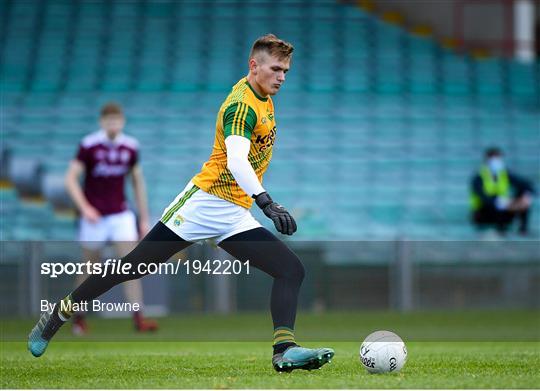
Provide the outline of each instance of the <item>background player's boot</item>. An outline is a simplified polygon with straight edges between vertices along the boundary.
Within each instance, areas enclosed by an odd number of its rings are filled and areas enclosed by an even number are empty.
[[[89,330],[88,324],[84,315],[79,313],[76,313],[73,317],[72,329],[72,333],[77,336],[82,336],[88,334]]]
[[[133,319],[135,327],[136,330],[140,332],[148,332],[155,331],[158,329],[158,325],[157,321],[151,319],[147,319],[143,317],[142,313],[139,311],[133,313]]]
[[[51,339],[58,330],[65,322],[59,319],[58,315],[52,311],[50,312],[44,312],[41,316],[39,320],[31,331],[28,337],[27,348],[35,357],[41,356],[45,351]]]
[[[330,362],[334,355],[334,350],[329,348],[310,349],[297,346],[291,346],[282,353],[275,354],[272,359],[272,363],[276,371],[281,372],[289,372],[295,369],[301,369],[308,370],[317,369]]]

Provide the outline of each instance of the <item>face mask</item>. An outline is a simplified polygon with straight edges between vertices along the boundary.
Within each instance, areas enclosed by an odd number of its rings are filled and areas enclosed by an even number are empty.
[[[487,163],[491,171],[496,174],[503,170],[504,168],[504,163],[502,159],[497,157],[493,157],[495,158],[490,158]]]

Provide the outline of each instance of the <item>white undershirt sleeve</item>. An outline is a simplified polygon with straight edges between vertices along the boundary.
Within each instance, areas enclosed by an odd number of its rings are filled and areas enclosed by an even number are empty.
[[[265,191],[260,182],[248,159],[251,141],[244,137],[236,135],[230,135],[225,140],[227,151],[227,167],[230,171],[241,189],[250,196],[257,195]]]

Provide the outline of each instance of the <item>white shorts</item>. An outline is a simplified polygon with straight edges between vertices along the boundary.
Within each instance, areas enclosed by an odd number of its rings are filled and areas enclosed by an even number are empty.
[[[90,249],[98,249],[104,246],[107,241],[138,241],[138,235],[135,215],[130,209],[126,211],[101,217],[97,223],[92,223],[84,218],[80,218],[79,241],[83,242],[82,247]]]
[[[218,243],[229,237],[242,232],[261,227],[260,223],[253,217],[249,210],[245,208],[205,192],[189,182],[185,188],[164,211],[161,220],[164,224],[180,237],[185,240],[193,242],[208,239],[213,239]]]

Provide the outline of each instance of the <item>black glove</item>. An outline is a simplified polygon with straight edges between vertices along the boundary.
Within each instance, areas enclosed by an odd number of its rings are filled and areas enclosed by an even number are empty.
[[[252,195],[257,205],[262,209],[263,213],[273,221],[277,231],[283,234],[291,235],[298,229],[294,219],[284,207],[273,201],[269,194],[266,191],[257,195]]]

